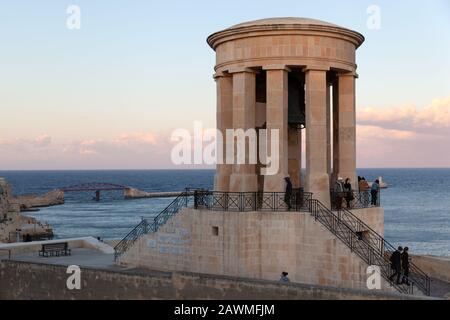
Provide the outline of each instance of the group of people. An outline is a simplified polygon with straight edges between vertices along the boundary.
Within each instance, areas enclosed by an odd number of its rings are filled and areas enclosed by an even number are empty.
[[[399,285],[403,284],[410,285],[409,277],[410,261],[409,252],[408,254],[409,249],[408,247],[402,248],[400,245],[397,250],[393,252],[390,258],[391,267],[393,271],[392,275],[389,278],[392,282],[396,276],[396,284]],[[288,277],[288,272],[284,271],[281,274],[279,282],[284,282],[282,283],[290,282],[290,279]]]
[[[410,260],[408,252],[410,248],[406,247],[402,249],[401,245],[395,252],[393,252],[390,258],[391,266],[393,273],[390,277],[391,282],[397,276],[396,283],[409,285],[409,272]],[[343,200],[345,198],[347,208],[351,208],[351,203],[354,199],[354,197],[351,182],[349,178],[344,180],[342,177],[338,177],[334,190],[336,197],[336,209],[341,209]],[[358,176],[358,187],[360,192],[370,190],[371,194],[371,204],[375,206],[378,201],[378,195],[380,187],[380,182],[378,179],[373,182],[371,187],[364,177]],[[293,189],[290,177],[286,177],[285,180],[286,184],[285,201],[290,211],[291,208],[291,200]],[[280,282],[289,282],[288,273],[283,271],[280,277]]]
[[[392,282],[396,276],[396,285],[404,284],[409,285],[409,276],[410,260],[408,252],[409,248],[407,247],[403,248],[399,246],[396,251],[393,252],[390,258],[391,267],[394,273],[389,278]]]
[[[371,187],[367,181],[366,181],[365,177],[362,177],[358,176],[358,183],[359,191],[361,192],[370,190],[371,194],[371,205],[377,205],[378,201],[378,196],[380,188],[380,181],[381,180],[377,179],[372,183]]]
[[[355,199],[352,187],[351,180],[348,178],[344,180],[342,177],[338,177],[338,178],[334,187],[335,197],[335,205],[338,210],[342,209],[342,203],[345,198],[347,208],[351,208],[351,202]],[[373,182],[371,187],[364,177],[358,176],[358,186],[359,192],[364,192],[370,190],[371,195],[370,204],[374,206],[378,205],[378,195],[380,187],[380,183],[378,179]]]
[[[338,177],[334,189],[336,200],[336,209],[340,210],[341,208],[342,210],[342,205],[343,199],[345,199],[347,206],[347,208],[351,208],[351,203],[354,199],[354,196],[350,179],[348,178],[344,181],[342,177]]]
[[[355,198],[350,178],[344,179],[339,176],[334,187],[335,199],[335,206],[338,210],[342,209],[342,205],[344,198],[346,203],[347,208],[351,208],[352,202]],[[370,190],[371,197],[370,202],[371,205],[376,206],[378,203],[378,197],[380,186],[380,182],[378,179],[373,182],[371,187],[364,177],[358,176],[358,186],[359,192],[364,192]],[[288,206],[288,210],[291,210],[291,200],[293,193],[293,188],[292,183],[289,176],[285,177],[286,184],[285,195],[285,202]]]

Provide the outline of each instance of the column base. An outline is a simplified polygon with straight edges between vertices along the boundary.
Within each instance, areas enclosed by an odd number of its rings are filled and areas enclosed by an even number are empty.
[[[258,191],[258,182],[257,175],[255,174],[249,174],[235,173],[230,176],[230,186],[229,191],[232,192],[254,192]]]
[[[286,188],[286,183],[284,178],[288,175],[286,174],[278,174],[274,175],[270,175],[264,176],[264,192],[285,192]]]
[[[216,174],[214,178],[214,191],[218,191],[225,192],[229,191],[230,181],[230,176],[220,175],[222,174]]]
[[[310,192],[313,193],[312,198],[318,200],[328,208],[331,208],[330,201],[330,192],[329,175],[325,173],[323,174],[318,174],[307,176],[306,180],[306,192]]]
[[[230,177],[232,172],[231,167],[227,167],[226,165],[219,165],[217,169],[216,173],[214,177],[214,191],[217,191],[226,192],[230,190]]]

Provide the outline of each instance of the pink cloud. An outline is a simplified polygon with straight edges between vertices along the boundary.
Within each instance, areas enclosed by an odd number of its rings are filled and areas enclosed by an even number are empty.
[[[359,167],[450,167],[450,97],[434,100],[428,105],[422,108],[406,105],[388,108],[363,108],[357,112],[357,163]],[[140,132],[130,132],[107,139],[87,139],[70,142],[56,140],[48,134],[42,134],[33,138],[21,139],[0,139],[0,169],[76,169],[115,168],[124,169],[147,168],[181,168],[173,165],[170,158],[172,147],[176,142],[170,140],[170,133]]]
[[[34,148],[38,148],[49,147],[52,143],[52,138],[47,134],[41,134],[35,138],[29,139],[18,138],[14,139],[0,139],[0,148],[8,148],[26,150],[30,150]]]
[[[132,133],[130,134],[123,134],[112,142],[119,144],[142,143],[145,144],[156,145],[158,142],[158,138],[155,134],[151,133]]]
[[[442,99],[434,99],[432,103],[421,109],[408,105],[389,108],[365,108],[357,113],[357,162],[359,167],[450,167],[450,151],[448,147],[450,143],[450,97]]]
[[[70,142],[65,141],[53,142],[49,135],[43,135],[30,139],[0,139],[0,170],[5,169],[54,169],[79,168],[83,169],[98,168],[122,168],[126,169],[139,168],[162,168],[170,166],[170,151],[172,146],[168,137],[163,134],[159,134],[147,132],[139,133],[126,133],[110,139],[88,139]]]
[[[357,140],[363,141],[369,139],[376,139],[399,140],[403,140],[417,138],[418,134],[412,131],[403,130],[387,129],[378,126],[368,125],[357,125],[356,132],[357,130]]]
[[[412,105],[408,105],[386,108],[376,108],[370,107],[361,109],[357,114],[357,122],[362,125],[376,126],[388,129],[398,130],[402,130],[428,133],[438,135],[447,135],[450,131],[450,97],[439,99],[433,100],[430,104],[420,109]]]

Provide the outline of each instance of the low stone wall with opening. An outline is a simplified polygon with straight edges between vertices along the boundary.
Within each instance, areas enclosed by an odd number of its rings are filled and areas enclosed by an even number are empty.
[[[178,272],[139,271],[118,272],[81,268],[81,290],[67,290],[66,283],[68,275],[64,266],[51,265],[10,261],[1,261],[0,266],[0,299],[147,299],[252,299],[256,300],[297,299],[330,299],[334,300],[349,299],[368,299],[372,300],[389,299],[412,299],[412,297],[396,294],[388,294],[377,290],[369,291],[363,291],[299,284],[281,284],[276,282],[232,277]]]

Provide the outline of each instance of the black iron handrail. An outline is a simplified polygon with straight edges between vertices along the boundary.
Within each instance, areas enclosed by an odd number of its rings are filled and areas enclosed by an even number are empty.
[[[409,281],[411,285],[407,287],[398,285],[388,278],[393,274],[388,255],[396,249],[369,226],[347,209],[342,207],[335,212],[327,208],[319,201],[312,198],[312,194],[299,189],[294,191],[290,199],[285,199],[285,193],[249,192],[223,192],[203,190],[197,190],[194,194],[194,207],[211,210],[244,212],[249,211],[288,211],[287,201],[291,204],[291,211],[308,211],[363,260],[370,265],[376,265],[380,267],[381,275],[394,287],[400,292],[412,294],[415,286],[427,295],[430,295],[430,278],[414,264],[410,264],[410,272]],[[364,195],[356,198],[362,206],[365,203],[360,200],[370,192],[360,192]]]
[[[181,207],[187,207],[191,198],[194,198],[194,208],[204,208],[210,210],[217,210],[241,212],[250,211],[288,211],[290,205],[290,210],[295,211],[307,211],[306,202],[311,199],[312,194],[305,192],[301,189],[294,189],[291,196],[286,198],[285,193],[281,192],[273,192],[269,193],[259,192],[251,192],[241,193],[209,191],[205,189],[185,188],[187,189],[175,199],[159,214],[152,220],[144,219],[132,230],[114,247],[115,253],[115,260],[130,248],[142,235],[157,231],[159,227],[165,224],[169,218],[178,212]]]
[[[294,189],[291,195],[287,197],[285,192],[227,192],[203,190],[198,190],[194,191],[194,206],[196,209],[201,208],[216,211],[249,212],[254,211],[307,211],[306,202],[312,198],[312,193],[305,192],[301,189]]]
[[[396,249],[380,235],[351,212],[344,208],[333,212],[318,200],[312,198],[312,194],[305,192],[301,189],[294,190],[291,196],[286,197],[286,193],[269,192],[220,192],[201,189],[186,189],[186,191],[179,195],[176,199],[151,221],[144,219],[121,241],[115,247],[115,259],[128,250],[142,235],[155,232],[183,207],[187,207],[193,191],[194,207],[212,210],[244,212],[251,211],[306,211],[312,214],[315,219],[320,222],[331,232],[361,258],[365,262],[369,265],[375,265],[380,267],[381,276],[400,292],[410,294],[414,294],[414,286],[418,287],[424,294],[430,295],[430,279],[422,270],[412,263],[410,265],[409,287],[400,285],[390,279],[393,273],[389,259],[390,253]]]
[[[168,219],[174,215],[183,207],[187,207],[189,202],[190,197],[188,196],[192,193],[186,190],[187,191],[183,192],[177,197],[162,211],[152,220],[144,219],[132,230],[114,247],[115,253],[115,261],[124,253],[143,235],[150,233],[156,232],[160,227],[166,223]]]
[[[344,207],[347,207],[347,198],[350,205],[349,209],[356,209],[372,207],[380,207],[380,199],[381,193],[379,189],[377,193],[376,198],[377,199],[373,199],[372,194],[370,190],[358,191],[350,191],[338,192],[331,188],[330,192],[330,196],[331,206],[332,210],[337,210]]]
[[[341,219],[352,225],[354,230],[359,231],[358,235],[360,239],[370,244],[377,254],[384,259],[385,262],[390,266],[390,256],[396,249],[393,245],[386,240],[369,226],[357,217],[350,211],[347,209],[343,208],[337,212]],[[423,292],[428,295],[430,294],[430,287],[431,281],[427,274],[411,261],[409,267],[409,273],[408,280],[413,283]]]
[[[407,294],[413,294],[413,282],[410,286],[406,287],[399,285],[389,279],[392,274],[392,270],[390,269],[390,265],[386,263],[384,257],[379,255],[369,242],[362,241],[360,234],[356,231],[344,220],[336,213],[324,206],[320,201],[314,199],[310,201],[310,212],[316,220],[322,223],[326,228],[346,245],[350,248],[350,250],[358,255],[363,261],[369,265],[375,265],[380,267],[381,276],[400,292]]]

